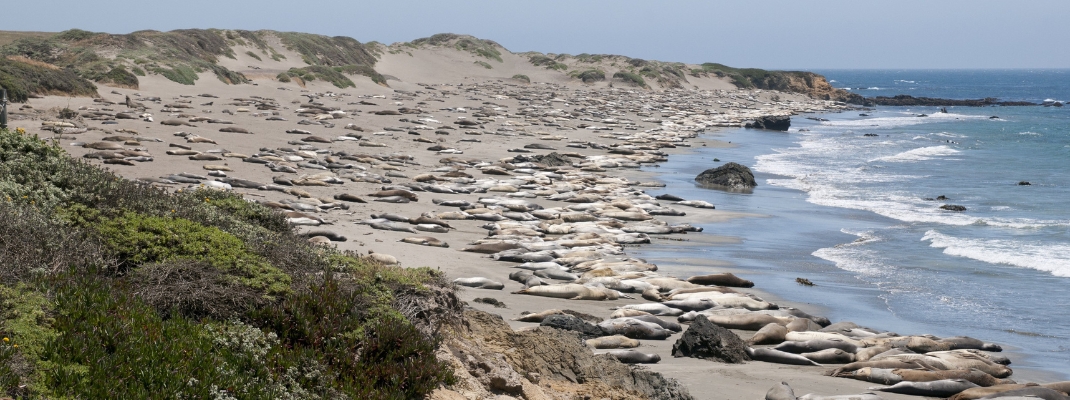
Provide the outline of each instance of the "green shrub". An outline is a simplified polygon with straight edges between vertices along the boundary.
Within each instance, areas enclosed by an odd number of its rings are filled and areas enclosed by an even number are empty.
[[[605,80],[605,72],[600,70],[591,69],[575,74],[575,77],[581,80],[585,83],[591,83],[599,81]]]
[[[8,90],[9,99],[14,102],[26,102],[30,94],[39,94],[62,93],[77,96],[96,96],[96,86],[90,81],[79,76],[74,71],[66,69],[57,69],[11,60],[0,56],[0,85]]]
[[[251,51],[246,51],[246,54],[251,57],[259,61],[262,61],[262,58],[258,55],[255,53]]]
[[[181,65],[168,68],[157,67],[152,71],[159,74],[174,82],[186,85],[194,85],[196,80],[199,78],[194,70],[188,66]]]
[[[521,74],[517,74],[512,77],[512,79],[523,81],[527,83],[531,82],[530,78],[526,75]]]
[[[482,66],[487,69],[491,69],[493,68],[489,63],[482,61],[475,61],[474,63],[478,65]]]
[[[278,81],[286,83],[291,82],[291,79],[288,73],[284,72],[280,72],[276,77]]]
[[[638,74],[630,72],[624,71],[619,71],[613,74],[613,78],[622,80],[622,81],[641,87],[647,87],[646,83],[642,76]]]
[[[131,70],[132,73],[137,76],[146,76],[146,72],[141,68],[136,66],[134,66]]]
[[[120,65],[113,68],[101,78],[96,81],[103,83],[109,83],[123,87],[138,89],[139,83],[137,76],[132,73],[127,71],[125,67]]]

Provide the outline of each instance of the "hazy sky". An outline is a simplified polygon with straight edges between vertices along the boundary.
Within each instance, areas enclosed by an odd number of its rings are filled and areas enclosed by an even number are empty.
[[[0,8],[0,30],[60,31],[72,28],[118,33],[147,29],[166,30],[188,28],[271,29],[353,37],[361,41],[398,42],[445,32],[462,33],[496,41],[510,50],[564,53],[619,54],[638,58],[695,63],[718,62],[733,66],[779,69],[876,68],[1070,68],[1070,52],[1066,43],[1070,36],[1065,20],[1070,16],[1070,1],[1062,0],[912,0],[878,1],[851,0],[817,1],[791,0],[763,1],[573,0],[513,1],[507,0],[441,1],[380,0],[374,1],[215,0],[135,1],[126,0],[58,1],[7,1]]]

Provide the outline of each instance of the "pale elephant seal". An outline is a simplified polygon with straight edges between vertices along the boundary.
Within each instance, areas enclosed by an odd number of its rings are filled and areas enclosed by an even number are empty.
[[[926,382],[914,382],[904,381],[891,386],[879,387],[871,387],[870,390],[876,390],[902,394],[921,396],[939,397],[943,398],[952,396],[968,389],[979,387],[979,386],[969,381],[962,379],[949,379]]]
[[[409,226],[392,222],[376,222],[368,225],[375,229],[396,231],[412,233],[417,233],[417,231]]]
[[[784,338],[788,331],[786,327],[776,323],[770,323],[757,331],[746,343],[753,345],[760,344],[778,344],[783,342]]]
[[[1002,384],[988,387],[980,387],[967,389],[958,393],[951,397],[951,399],[958,400],[973,400],[985,398],[1000,398],[1004,393],[1038,386],[1034,384]]]
[[[645,363],[643,364],[658,363],[661,359],[658,354],[649,354],[643,353],[633,350],[616,350],[605,353],[623,363],[630,364]]]
[[[601,322],[597,325],[605,334],[614,335],[621,335],[635,339],[645,339],[662,340],[671,336],[673,332],[653,323],[641,321],[633,318],[621,318]]]
[[[667,321],[660,318],[651,314],[646,315],[642,315],[627,317],[635,319],[642,321],[656,324],[662,327],[662,328],[670,330],[674,332],[680,332],[683,330],[682,326],[678,323],[671,321]]]
[[[640,345],[640,341],[621,335],[615,335],[611,336],[607,336],[585,340],[586,346],[596,349],[607,349],[634,348]]]
[[[514,319],[515,321],[528,322],[540,322],[546,317],[552,315],[565,315],[565,311],[558,309],[552,309],[546,310],[536,313],[531,313],[525,314],[519,317]]]
[[[630,309],[644,311],[654,315],[663,316],[678,316],[684,313],[682,310],[670,307],[660,303],[643,303],[641,304],[634,304],[621,306],[620,309]]]
[[[806,341],[786,341],[776,346],[777,350],[793,353],[803,353],[816,352],[831,349],[839,349],[852,354],[858,352],[858,346],[839,339],[815,339]]]
[[[885,352],[891,350],[891,346],[884,345],[882,346],[861,348],[856,351],[856,361],[865,361],[869,360],[873,357]]]
[[[798,397],[798,400],[883,400],[883,398],[875,394],[867,392],[853,395],[840,395],[824,396],[813,394],[808,394]]]
[[[414,236],[401,239],[400,241],[406,243],[422,245],[427,246],[447,248],[449,247],[448,243],[436,238],[428,236]]]
[[[717,306],[717,303],[710,299],[707,299],[674,300],[666,301],[661,303],[667,306],[685,311],[701,311],[712,308]]]
[[[505,285],[500,282],[494,281],[488,278],[480,277],[472,277],[470,278],[458,278],[452,281],[453,283],[461,286],[484,289],[499,290],[503,289]]]
[[[530,287],[519,291],[513,292],[513,294],[524,294],[547,297],[561,298],[575,300],[606,300],[610,296],[604,291],[577,284],[560,284],[558,285],[546,285]]]
[[[640,316],[645,315],[654,315],[645,311],[630,309],[625,309],[621,308],[616,310],[611,314],[609,318],[612,319],[630,317]]]
[[[436,233],[449,233],[449,229],[445,227],[439,225],[433,224],[418,224],[414,226],[416,230],[421,231]]]
[[[380,197],[373,201],[388,203],[403,204],[411,202],[411,200],[403,196],[389,196],[385,197]]]
[[[820,366],[821,365],[811,360],[796,354],[788,353],[772,349],[756,349],[748,347],[745,350],[747,354],[752,360],[783,364]]]
[[[308,242],[313,245],[317,245],[324,246],[331,244],[331,240],[326,237],[320,236],[313,236],[308,238]]]
[[[847,364],[855,361],[855,356],[853,353],[849,353],[837,348],[832,348],[814,352],[802,353],[801,356],[822,364]]]
[[[782,382],[776,385],[775,385],[767,392],[765,396],[765,400],[797,400],[793,390],[786,382]]]
[[[749,288],[754,286],[754,282],[740,278],[731,273],[720,273],[718,274],[711,274],[707,275],[693,276],[687,279],[688,282],[695,284],[734,287],[740,287]]]
[[[380,253],[376,253],[369,251],[368,258],[385,265],[398,265],[399,261],[393,256],[385,254]]]

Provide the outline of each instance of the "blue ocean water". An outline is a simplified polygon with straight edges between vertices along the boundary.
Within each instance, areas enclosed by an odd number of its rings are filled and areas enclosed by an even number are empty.
[[[934,107],[878,107],[872,111],[814,115],[825,122],[794,116],[789,134],[738,129],[718,134],[736,146],[728,149],[705,149],[672,159],[660,168],[667,192],[711,201],[721,209],[765,214],[706,227],[711,232],[742,237],[744,243],[704,248],[701,256],[731,261],[755,277],[760,286],[776,295],[826,308],[830,317],[908,334],[967,335],[1004,345],[1025,379],[1070,379],[1070,204],[1070,107],[947,107],[946,114]],[[831,71],[819,71],[835,85],[867,96],[904,94],[959,99],[991,97],[1038,102],[1070,100],[1070,70],[924,71]],[[751,194],[733,194],[696,188],[691,180],[700,171],[719,164],[713,158],[746,164],[754,170],[760,186]],[[680,257],[654,248],[644,255],[654,259]],[[807,277],[819,285],[812,289],[793,283],[794,277]],[[940,209],[945,204],[965,206],[961,212]]]

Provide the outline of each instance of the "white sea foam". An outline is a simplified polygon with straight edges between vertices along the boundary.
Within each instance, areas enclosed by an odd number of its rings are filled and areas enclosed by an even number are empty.
[[[1018,135],[1029,136],[1043,136],[1039,133],[1030,131],[1026,131],[1024,132],[1019,132]]]
[[[944,249],[944,253],[949,255],[968,258],[994,264],[1001,264],[1044,271],[1060,277],[1070,277],[1070,245],[1047,243],[1033,243],[1014,240],[996,239],[968,239],[955,237],[930,230],[923,236],[922,241],[929,241],[931,247]]]
[[[889,156],[880,157],[869,160],[869,162],[900,162],[923,161],[939,157],[953,155],[960,152],[945,145],[938,146],[924,147],[910,150]]]

